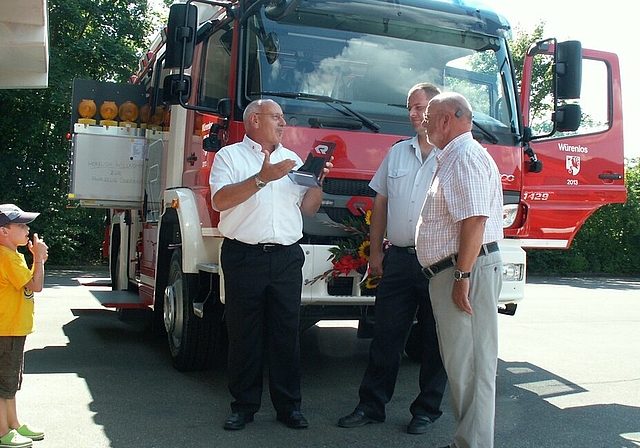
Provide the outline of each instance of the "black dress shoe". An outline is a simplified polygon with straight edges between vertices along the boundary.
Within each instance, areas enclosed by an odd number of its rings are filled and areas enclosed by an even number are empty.
[[[344,417],[340,418],[338,422],[338,426],[345,428],[353,428],[363,426],[369,423],[379,423],[382,421],[373,419],[369,417],[360,409],[356,409],[350,414]]]
[[[224,425],[224,429],[229,430],[240,430],[244,428],[246,423],[254,422],[254,415],[252,414],[241,412],[232,413],[226,421]]]
[[[426,433],[429,429],[432,423],[433,423],[430,418],[424,415],[414,415],[409,424],[406,431],[410,434],[422,434]]]
[[[283,423],[288,427],[294,429],[301,429],[308,428],[309,424],[305,417],[301,413],[300,411],[293,411],[287,414],[277,414],[277,420]]]

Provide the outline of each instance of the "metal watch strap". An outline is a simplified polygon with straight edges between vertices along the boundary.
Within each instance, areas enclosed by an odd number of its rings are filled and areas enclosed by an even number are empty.
[[[266,182],[262,181],[258,176],[258,174],[255,174],[254,177],[255,183],[257,188],[260,189],[264,188],[266,186]]]

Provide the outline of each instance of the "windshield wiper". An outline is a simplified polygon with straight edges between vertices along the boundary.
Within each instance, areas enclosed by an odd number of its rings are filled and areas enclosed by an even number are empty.
[[[338,105],[351,116],[357,118],[367,127],[371,130],[377,133],[380,131],[380,125],[364,115],[348,106],[351,102],[336,99],[329,96],[304,93],[300,92],[263,91],[256,94],[274,96],[280,97],[298,99],[322,102],[328,105],[338,111],[344,113],[335,107],[333,105]],[[252,93],[252,95],[257,93]]]
[[[493,144],[497,144],[499,141],[498,137],[490,131],[478,124],[477,120],[473,120],[473,125],[479,130],[480,130],[484,137],[486,137],[489,142]]]

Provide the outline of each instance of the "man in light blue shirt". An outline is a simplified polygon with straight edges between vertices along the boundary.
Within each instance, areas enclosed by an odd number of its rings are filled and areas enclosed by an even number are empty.
[[[427,141],[422,119],[429,100],[440,92],[434,84],[421,83],[409,89],[407,103],[410,121],[417,135],[410,139],[399,142],[392,147],[370,183],[370,187],[376,192],[370,227],[370,274],[382,276],[377,292],[375,306],[375,333],[370,348],[369,362],[359,390],[360,401],[353,412],[339,420],[338,426],[350,428],[386,420],[385,407],[393,395],[398,373],[406,342],[418,311],[422,345],[420,379],[420,393],[411,406],[412,418],[407,428],[407,433],[420,434],[427,432],[430,425],[441,415],[440,406],[447,380],[439,351],[434,319],[429,297],[429,282],[422,273],[415,251],[415,233],[425,196],[436,169],[436,148]],[[383,253],[384,233],[391,244],[387,252]]]

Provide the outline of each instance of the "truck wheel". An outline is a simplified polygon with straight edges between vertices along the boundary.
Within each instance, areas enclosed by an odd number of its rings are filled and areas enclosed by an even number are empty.
[[[182,255],[180,249],[175,249],[171,258],[167,285],[164,292],[163,314],[164,324],[167,333],[172,362],[175,368],[180,371],[188,371],[203,370],[211,367],[214,360],[215,345],[221,341],[215,336],[219,331],[212,316],[197,317],[193,312],[193,301],[198,292],[198,276],[194,274],[185,274],[182,270]]]

